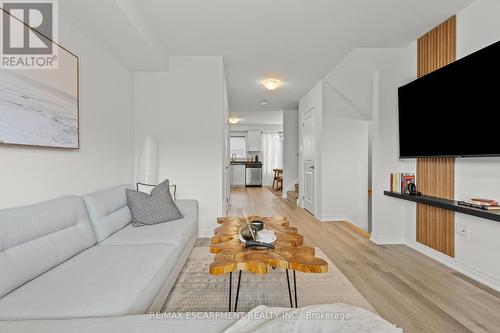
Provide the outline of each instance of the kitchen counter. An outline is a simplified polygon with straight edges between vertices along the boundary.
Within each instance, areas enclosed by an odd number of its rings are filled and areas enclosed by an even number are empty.
[[[260,162],[255,162],[239,161],[231,161],[230,164],[233,165],[262,165],[262,162],[258,161]]]
[[[230,163],[231,186],[262,187],[262,170],[263,166],[261,162],[234,161]]]

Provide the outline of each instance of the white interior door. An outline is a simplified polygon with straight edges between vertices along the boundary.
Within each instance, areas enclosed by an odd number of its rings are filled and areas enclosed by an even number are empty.
[[[303,178],[304,182],[303,187],[303,208],[314,214],[315,208],[315,180],[315,140],[314,133],[315,129],[314,112],[314,108],[304,114],[303,123],[303,164],[303,171],[304,173]]]

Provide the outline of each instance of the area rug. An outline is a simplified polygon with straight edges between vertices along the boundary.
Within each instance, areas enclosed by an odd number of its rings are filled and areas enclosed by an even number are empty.
[[[210,253],[208,247],[195,247],[185,264],[171,292],[162,309],[163,312],[191,312],[228,311],[229,274],[222,276],[209,275],[209,267],[214,255]],[[297,272],[297,291],[299,307],[317,304],[342,303],[358,306],[376,312],[367,301],[320,249],[316,248],[316,255],[329,263],[329,273],[314,274]],[[290,304],[285,272],[281,270],[274,270],[268,275],[259,275],[246,272],[242,273],[241,285],[237,310],[247,312],[259,305],[265,305],[273,307],[289,307]],[[237,284],[238,274],[233,272],[233,293],[232,300],[234,305]],[[290,273],[290,281],[293,295],[293,277]]]

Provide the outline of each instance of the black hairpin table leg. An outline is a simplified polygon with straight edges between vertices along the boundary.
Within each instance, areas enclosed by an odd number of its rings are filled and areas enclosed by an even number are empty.
[[[240,270],[239,272],[235,303],[234,312],[237,311],[239,295],[239,291],[240,291],[242,271]],[[293,283],[295,306],[295,308],[299,308],[298,307],[297,288],[296,273],[293,269]],[[294,308],[292,297],[290,282],[289,274],[289,270],[287,268],[286,270],[287,284],[289,296],[290,304],[291,308]],[[229,274],[229,312],[231,312],[232,304],[232,271]]]
[[[297,293],[296,275],[296,274],[295,270],[293,270],[294,287],[295,306],[295,308],[298,308]]]
[[[292,308],[294,307],[293,304],[291,290],[289,277],[289,273],[288,269],[286,269],[286,273],[287,283],[288,290],[290,303],[290,307]]]
[[[235,304],[234,312],[238,311],[237,310],[238,302],[240,287],[242,271],[240,270],[239,272],[238,281],[236,297]]]
[[[227,311],[231,312],[232,302],[231,295],[232,297],[232,272],[230,272],[229,275],[229,310]]]

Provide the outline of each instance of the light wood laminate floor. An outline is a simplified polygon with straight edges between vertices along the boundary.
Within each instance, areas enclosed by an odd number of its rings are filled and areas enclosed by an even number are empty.
[[[376,245],[350,227],[347,222],[320,222],[303,209],[291,207],[286,200],[274,195],[266,188],[237,188],[232,190],[229,216],[253,215],[270,216],[277,215],[286,216],[305,238],[306,244],[321,248],[333,262],[372,305],[378,313],[389,321],[403,327],[405,332],[500,332],[500,293],[480,284],[445,266],[403,245]]]

